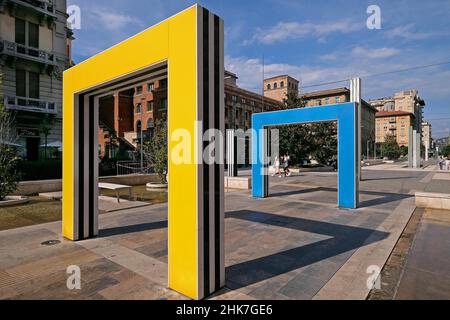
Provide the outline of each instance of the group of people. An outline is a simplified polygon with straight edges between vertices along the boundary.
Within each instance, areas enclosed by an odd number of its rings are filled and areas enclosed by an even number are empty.
[[[439,169],[442,170],[450,170],[450,158],[447,158],[439,157]]]
[[[280,178],[284,175],[286,177],[287,177],[291,176],[291,172],[289,169],[289,165],[290,157],[289,155],[285,155],[280,157],[280,159],[277,155],[274,160],[274,174],[273,172],[272,176],[278,175]]]

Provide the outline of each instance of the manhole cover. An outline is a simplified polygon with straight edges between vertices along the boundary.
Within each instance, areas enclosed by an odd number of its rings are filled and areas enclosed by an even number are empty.
[[[47,240],[49,241],[42,242],[41,245],[46,246],[53,246],[58,244],[62,242],[58,240]]]

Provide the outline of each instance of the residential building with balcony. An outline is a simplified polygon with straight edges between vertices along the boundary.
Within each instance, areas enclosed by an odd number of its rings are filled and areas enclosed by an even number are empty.
[[[62,140],[62,72],[71,66],[70,49],[72,39],[72,31],[67,26],[66,0],[0,0],[0,96],[6,109],[14,112],[15,120],[15,130],[19,136],[19,143],[24,147],[26,160],[33,161],[40,159],[40,150],[45,142],[45,137],[43,131],[43,122],[48,129],[47,144],[59,144]]]
[[[414,125],[415,121],[415,117],[413,113],[405,111],[379,111],[376,115],[376,143],[383,143],[386,141],[386,137],[390,135],[396,137],[397,142],[400,146],[404,146],[409,147],[411,144],[409,140],[409,128]]]

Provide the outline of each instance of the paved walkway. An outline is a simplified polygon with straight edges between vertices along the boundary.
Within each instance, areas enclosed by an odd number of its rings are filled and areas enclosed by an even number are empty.
[[[426,209],[415,236],[413,244],[408,255],[406,265],[397,290],[395,299],[427,299],[450,300],[450,211]]]
[[[374,265],[382,267],[414,210],[413,192],[436,188],[450,188],[450,180],[433,179],[435,173],[417,172],[364,171],[361,187],[361,208],[354,210],[341,210],[337,208],[336,173],[307,173],[285,179],[271,178],[271,199],[252,199],[249,192],[231,192],[226,194],[225,246],[226,258],[226,287],[213,298],[224,299],[364,299],[370,291],[367,287],[367,268]],[[161,204],[100,215],[99,222],[101,231],[98,238],[75,243],[61,239],[61,223],[52,223],[0,232],[0,298],[32,299],[185,299],[182,295],[166,288],[167,280],[167,205]],[[82,290],[69,291],[66,287],[66,268],[71,265],[81,266]],[[41,246],[43,241],[59,238],[61,243],[52,247]]]

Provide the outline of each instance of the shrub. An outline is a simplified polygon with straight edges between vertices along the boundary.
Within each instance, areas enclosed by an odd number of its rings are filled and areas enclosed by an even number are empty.
[[[62,160],[46,160],[44,161],[39,161],[35,162],[27,161],[22,161],[20,164],[19,169],[22,174],[22,180],[25,181],[50,180],[55,179],[62,179]]]
[[[18,165],[21,159],[18,157],[15,149],[3,144],[4,145],[0,145],[0,201],[4,200],[7,195],[15,191],[17,187],[17,184],[21,177],[18,169]]]

